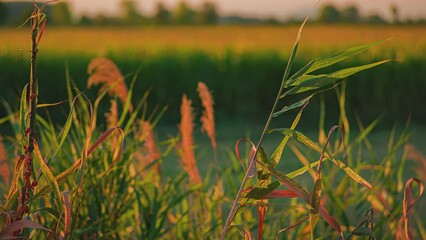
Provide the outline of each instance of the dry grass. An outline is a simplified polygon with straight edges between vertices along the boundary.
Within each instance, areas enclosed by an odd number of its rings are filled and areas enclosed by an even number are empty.
[[[225,49],[231,48],[236,51],[275,50],[288,54],[287,50],[292,48],[293,40],[287,36],[294,36],[297,32],[298,26],[214,26],[208,27],[188,26],[186,27],[164,27],[124,28],[102,27],[83,28],[79,27],[71,28],[50,28],[45,32],[41,46],[44,52],[65,53],[82,53],[102,56],[109,52],[121,54],[127,50],[132,54],[138,54],[142,52],[159,52],[172,49],[187,50],[195,49],[217,53],[223,53]],[[394,37],[394,39],[380,47],[378,51],[386,50],[387,55],[396,53],[396,57],[403,58],[409,55],[421,56],[426,47],[426,28],[422,26],[402,26],[334,25],[330,26],[314,25],[309,25],[304,31],[301,43],[300,55],[305,56],[322,51],[335,52],[336,48],[340,49],[357,44],[381,40]],[[15,52],[19,49],[28,50],[27,32],[24,28],[19,30],[11,29],[0,29],[0,55],[4,52]]]
[[[210,139],[213,148],[216,149],[217,147],[215,133],[215,126],[214,109],[213,107],[214,103],[212,95],[207,87],[203,82],[199,82],[198,85],[197,90],[199,94],[200,99],[201,99],[204,110],[203,114],[201,118],[202,126],[202,131],[205,131]]]
[[[181,136],[181,142],[179,145],[179,149],[180,161],[183,167],[185,172],[189,175],[190,182],[194,184],[201,182],[201,179],[196,163],[194,151],[193,126],[194,118],[191,105],[191,101],[184,95],[182,99],[182,102],[180,110],[181,114],[181,121],[179,127],[180,132]]]

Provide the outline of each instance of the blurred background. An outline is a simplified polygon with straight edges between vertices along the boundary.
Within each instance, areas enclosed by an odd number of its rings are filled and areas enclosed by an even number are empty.
[[[426,2],[422,0],[393,1],[389,0],[346,0],[324,1],[308,0],[292,1],[270,0],[212,0],[208,1],[142,0],[63,0],[46,6],[48,23],[39,47],[39,58],[40,102],[47,103],[66,100],[65,78],[67,73],[87,95],[93,101],[98,89],[87,89],[87,65],[94,57],[107,57],[113,60],[126,77],[126,83],[130,84],[131,78],[137,74],[134,97],[135,103],[150,89],[149,108],[168,106],[168,110],[162,118],[160,124],[176,126],[179,119],[179,107],[183,93],[193,100],[194,112],[201,114],[201,103],[197,98],[196,83],[203,80],[214,94],[217,125],[229,130],[236,126],[247,126],[243,131],[264,123],[279,87],[282,75],[299,27],[304,18],[309,15],[310,19],[304,29],[294,70],[299,69],[314,58],[333,54],[352,46],[392,38],[367,52],[346,61],[340,65],[355,66],[382,59],[394,59],[389,63],[358,74],[348,80],[346,98],[348,116],[353,119],[358,116],[366,123],[380,117],[382,128],[389,129],[396,124],[401,126],[408,121],[419,129],[418,133],[425,133],[426,115],[424,104],[426,100]],[[0,6],[0,97],[14,109],[18,108],[20,92],[28,80],[29,68],[30,30],[28,24],[20,27],[27,19],[33,8],[31,1],[3,1]],[[318,126],[320,98],[325,101],[327,108],[327,122],[332,125],[338,122],[338,109],[335,91],[330,91],[321,97],[315,97],[305,112],[303,126],[314,131]],[[63,119],[67,114],[65,110],[56,111],[52,109],[49,114],[52,118]],[[3,105],[0,109],[0,118],[7,114]],[[280,124],[288,122],[284,116]],[[105,110],[109,107],[106,99]]]

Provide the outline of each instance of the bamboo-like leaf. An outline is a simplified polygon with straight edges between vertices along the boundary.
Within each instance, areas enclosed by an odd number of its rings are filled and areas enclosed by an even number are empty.
[[[27,220],[17,220],[19,221],[15,221],[4,227],[0,232],[0,239],[16,239],[11,236],[14,232],[15,232],[19,230],[31,228],[29,229],[40,229],[46,231],[51,232],[49,229],[45,228],[39,224],[34,222],[35,221]]]
[[[386,60],[354,67],[347,68],[329,74],[311,75],[304,75],[297,79],[292,85],[294,87],[284,93],[281,97],[304,92],[312,90],[321,88],[334,83],[350,76],[364,70],[389,62],[391,60]]]
[[[353,231],[352,232],[353,235],[363,237],[374,237],[374,234],[372,230],[373,229],[369,229],[371,228],[364,226],[362,226],[358,228]]]
[[[56,202],[58,207],[63,206],[63,204],[61,192],[59,188],[59,185],[54,175],[44,160],[37,143],[35,141],[34,146],[34,150],[38,157],[34,159],[38,159],[39,161],[40,168],[47,181],[47,185],[49,185],[53,186],[55,197]]]
[[[298,47],[301,37],[303,28],[306,23],[308,19],[308,17],[307,17],[302,24],[299,29],[294,45],[288,62],[282,79],[282,87],[284,86],[290,73],[292,67],[297,51]]]
[[[60,105],[65,103],[69,101],[67,99],[66,101],[62,101],[54,103],[36,104],[38,105],[35,107],[40,108],[51,107]]]
[[[275,150],[271,156],[269,162],[273,168],[274,167],[277,166],[280,160],[284,149],[290,137],[288,136],[284,136],[278,147]],[[290,129],[295,129],[299,122],[304,109],[307,106],[308,102],[306,102],[299,111],[299,112],[293,121],[292,125],[291,125]]]
[[[28,85],[27,83],[23,89],[20,102],[19,117],[20,115],[20,133],[23,138],[24,140],[25,138],[23,137],[27,128],[27,124],[28,114],[29,109],[27,97],[28,91]]]
[[[74,173],[76,169],[80,166],[81,162],[81,158],[76,161],[68,168],[59,174],[55,177],[58,184],[60,184],[64,182],[70,175]],[[33,199],[36,199],[48,193],[52,190],[52,186],[47,184],[43,186],[42,186],[38,192],[34,195]]]
[[[24,155],[21,155],[18,160],[17,160],[14,168],[12,180],[9,189],[6,199],[5,210],[11,210],[13,205],[17,203],[16,198],[18,195],[19,190],[18,187],[20,174],[24,164],[23,164],[25,157]]]
[[[71,106],[67,119],[63,128],[60,134],[60,138],[58,137],[57,141],[54,143],[56,144],[55,149],[50,159],[54,158],[59,152],[61,149],[67,137],[72,125],[73,115],[74,110],[76,102],[77,99],[79,95],[73,99],[73,100],[70,106]]]
[[[296,108],[301,107],[308,103],[310,99],[315,95],[313,94],[309,96],[289,106],[287,106],[283,107],[280,111],[273,113],[272,117],[277,117],[282,114],[286,112]]]
[[[261,164],[262,167],[266,169],[280,181],[284,186],[295,194],[305,202],[310,205],[310,197],[308,192],[301,187],[298,183],[293,180],[289,178],[284,174],[278,171],[272,167],[267,165]],[[334,229],[343,237],[341,228],[337,221],[333,218],[323,206],[320,206],[318,210],[318,214]]]
[[[359,175],[344,163],[337,159],[331,155],[325,152],[324,155],[325,158],[330,160],[337,166],[342,169],[345,173],[355,181],[366,187],[371,191],[372,191],[385,207],[391,216],[392,216],[390,212],[390,208],[388,204],[380,194],[369,182]],[[280,132],[285,135],[293,138],[302,143],[313,150],[314,150],[321,154],[322,149],[311,140],[307,137],[301,133],[290,129],[276,129],[272,131]]]
[[[82,158],[81,158],[76,161],[67,169],[59,174],[55,177],[57,182],[61,183],[65,181],[67,177],[74,173],[81,164],[82,162]],[[121,129],[117,127],[118,128],[113,128],[109,129],[100,136],[95,142],[88,150],[87,155],[88,156],[113,132],[116,130],[121,131],[119,132],[123,135],[124,134]],[[40,188],[40,189],[35,195],[33,198],[36,199],[41,196],[46,194],[51,191],[52,186],[48,184],[47,184]],[[123,140],[119,150],[113,160],[113,161],[109,167],[103,174],[103,176],[109,172],[112,168],[121,155],[122,150],[123,146]],[[96,186],[96,184],[92,187]]]
[[[379,41],[363,45],[350,48],[343,51],[334,55],[320,58],[315,58],[291,77],[290,77],[288,82],[286,83],[286,87],[291,86],[298,78],[302,76],[310,73],[317,70],[333,65],[342,61],[349,57],[354,56],[360,53],[365,51],[369,48],[373,46],[378,45],[384,41]]]
[[[263,196],[262,199],[266,199],[283,198],[293,198],[297,197],[297,194],[292,191],[288,190],[273,190],[273,191]]]
[[[257,200],[261,199],[265,199],[267,195],[271,193],[281,185],[279,181],[275,181],[266,186],[257,186],[248,188],[245,192],[247,192],[247,194],[242,193],[242,198],[246,198],[257,199]]]

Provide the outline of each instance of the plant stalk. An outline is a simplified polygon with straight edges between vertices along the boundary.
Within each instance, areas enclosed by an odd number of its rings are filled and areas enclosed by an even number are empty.
[[[30,77],[29,82],[30,85],[27,96],[27,101],[29,104],[29,114],[28,118],[27,127],[24,134],[28,141],[28,146],[24,147],[24,153],[25,157],[24,164],[24,170],[23,174],[24,184],[21,191],[20,200],[18,207],[18,212],[16,220],[20,220],[24,214],[29,212],[29,202],[30,194],[34,188],[38,184],[35,180],[31,182],[31,178],[33,171],[33,155],[34,147],[36,139],[36,132],[35,128],[36,124],[36,117],[37,95],[38,84],[37,67],[37,52],[38,54],[37,42],[39,18],[37,16],[37,10],[35,10],[32,16],[31,25],[32,25],[31,40],[31,48],[30,71]]]

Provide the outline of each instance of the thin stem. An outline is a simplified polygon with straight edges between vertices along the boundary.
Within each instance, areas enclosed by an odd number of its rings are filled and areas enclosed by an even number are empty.
[[[272,116],[278,104],[279,99],[282,93],[284,82],[285,81],[283,81],[279,90],[271,111],[269,115],[264,128],[261,135],[257,145],[256,148],[255,152],[249,162],[248,168],[246,173],[242,181],[238,192],[237,195],[234,200],[229,214],[226,221],[221,234],[220,240],[223,240],[225,236],[228,227],[234,218],[238,208],[237,207],[238,201],[243,191],[245,185],[249,177],[249,174],[254,165],[256,161],[255,161],[258,150],[262,143],[267,130],[268,130],[270,123],[272,119]]]
[[[221,234],[220,240],[223,240],[227,231],[228,226],[229,226],[234,218],[236,213],[238,209],[237,207],[238,201],[243,191],[245,185],[249,177],[249,174],[254,165],[256,161],[255,161],[258,150],[262,143],[267,130],[268,130],[270,124],[274,113],[284,89],[284,85],[290,73],[293,59],[294,59],[297,49],[298,43],[300,39],[301,35],[301,31],[308,18],[306,18],[300,28],[292,51],[283,76],[282,78],[281,85],[279,89],[270,113],[267,120],[264,128],[261,135],[256,147],[255,152],[249,162],[248,168],[246,173],[243,179],[238,192],[234,200]]]

